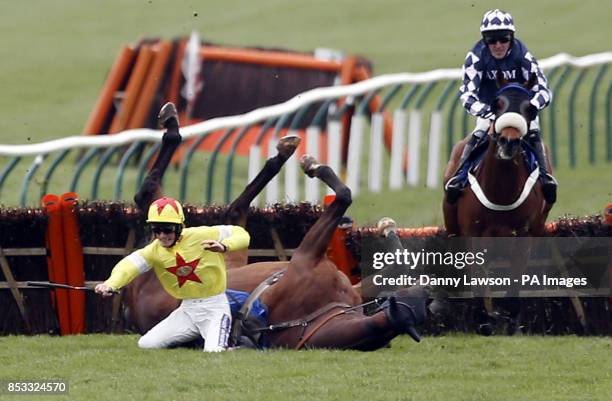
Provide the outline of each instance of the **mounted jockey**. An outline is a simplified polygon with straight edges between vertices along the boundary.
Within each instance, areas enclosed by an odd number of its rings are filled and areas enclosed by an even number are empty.
[[[553,204],[556,200],[557,182],[547,169],[545,148],[541,138],[537,112],[548,106],[553,96],[547,85],[547,80],[534,57],[523,43],[514,36],[515,30],[512,15],[496,8],[485,13],[480,26],[482,37],[467,54],[463,68],[463,82],[460,88],[461,100],[467,112],[477,117],[476,126],[464,148],[455,174],[450,178],[445,186],[448,202],[454,204],[461,195],[466,183],[464,170],[468,168],[470,157],[477,144],[485,137],[495,116],[490,107],[497,90],[496,78],[498,71],[502,72],[506,81],[523,83],[529,79],[531,74],[535,74],[537,78],[534,85],[530,89],[532,93],[528,114],[533,117],[525,138],[534,151],[539,168],[541,184],[546,202]]]

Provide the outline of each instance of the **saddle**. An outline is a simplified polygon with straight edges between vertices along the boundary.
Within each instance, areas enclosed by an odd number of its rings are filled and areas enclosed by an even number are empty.
[[[271,347],[266,333],[297,327],[302,327],[302,332],[296,349],[300,349],[315,332],[330,319],[340,314],[344,314],[364,305],[352,306],[342,302],[332,302],[303,317],[270,325],[267,321],[267,307],[259,301],[259,297],[271,286],[277,282],[284,275],[285,269],[275,273],[258,285],[252,293],[230,290],[226,291],[230,304],[233,319],[229,342],[230,347],[242,347],[260,349],[265,349]],[[330,315],[329,319],[324,321],[307,334],[306,329],[311,322],[336,308],[342,308],[341,312]]]
[[[245,292],[232,290],[227,290],[226,293],[230,302],[230,306],[232,314],[232,327],[228,344],[232,347],[242,347],[260,349],[268,348],[269,344],[265,335],[268,327],[267,316],[268,311],[266,306],[259,300],[260,296],[271,286],[277,282],[284,274],[286,270],[282,270],[273,274],[257,286],[254,291],[249,294]]]

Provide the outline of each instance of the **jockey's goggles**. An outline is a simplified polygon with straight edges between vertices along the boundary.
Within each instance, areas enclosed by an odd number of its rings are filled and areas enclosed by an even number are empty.
[[[487,34],[483,34],[483,38],[484,42],[488,45],[491,45],[496,43],[499,42],[503,44],[509,43],[512,39],[512,34],[510,33],[502,33],[504,34],[496,33],[485,33]]]
[[[176,228],[174,225],[166,224],[151,224],[150,230],[155,234],[162,234],[160,233],[166,234],[176,233]]]

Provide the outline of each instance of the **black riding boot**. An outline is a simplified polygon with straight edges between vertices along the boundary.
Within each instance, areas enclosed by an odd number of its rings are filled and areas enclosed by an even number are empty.
[[[539,168],[539,177],[542,185],[542,189],[545,200],[548,204],[553,204],[556,202],[557,192],[557,187],[558,185],[556,179],[547,171],[546,154],[545,148],[540,136],[539,130],[532,130],[527,135],[527,141],[533,149],[536,157]]]
[[[467,161],[470,157],[472,152],[481,138],[486,134],[481,131],[476,131],[471,136],[464,148],[459,162],[459,166],[453,176],[448,181],[445,186],[445,190],[447,194],[447,201],[452,204],[456,203],[459,198],[462,194],[465,186],[465,180],[459,179],[465,174],[462,174],[465,168],[467,168]]]

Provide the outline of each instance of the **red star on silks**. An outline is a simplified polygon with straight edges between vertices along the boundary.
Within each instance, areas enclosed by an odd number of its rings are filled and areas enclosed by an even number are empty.
[[[166,268],[167,271],[177,276],[179,288],[183,286],[185,282],[189,280],[202,283],[200,279],[195,273],[195,269],[201,259],[196,259],[190,262],[186,262],[178,252],[176,255],[176,266]]]
[[[178,205],[174,199],[164,197],[155,201],[154,203],[157,207],[157,211],[160,215],[163,209],[166,205],[170,205],[178,214],[179,212]]]

